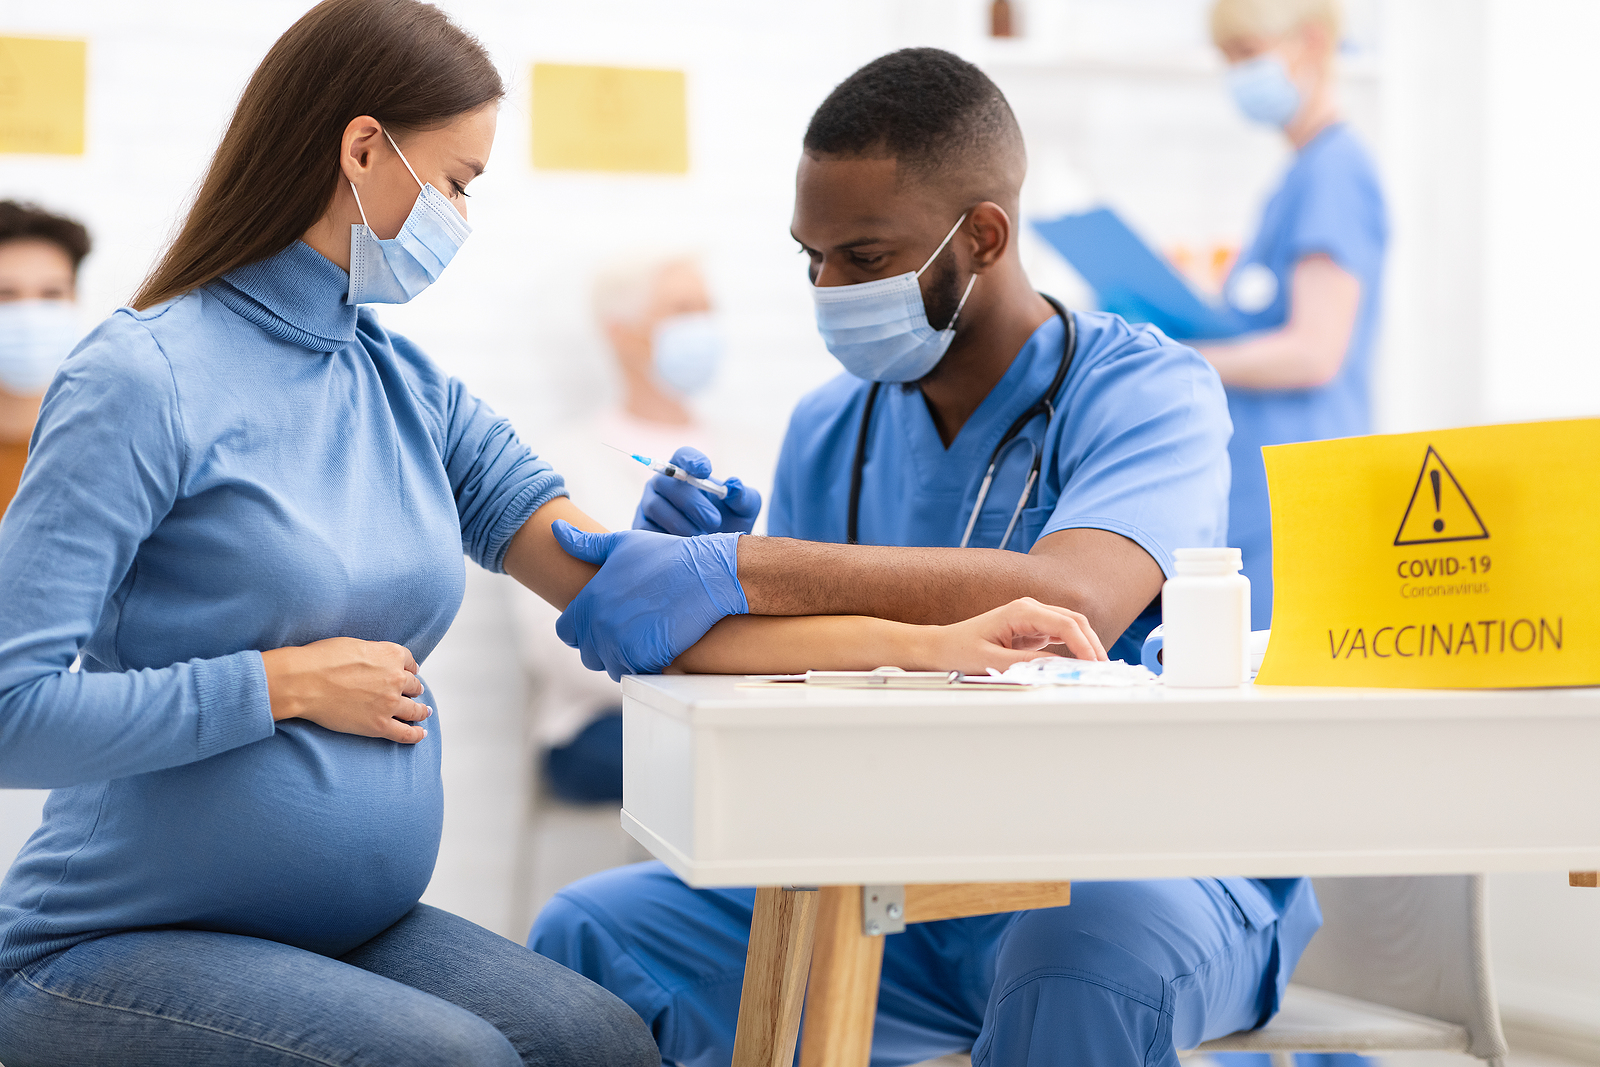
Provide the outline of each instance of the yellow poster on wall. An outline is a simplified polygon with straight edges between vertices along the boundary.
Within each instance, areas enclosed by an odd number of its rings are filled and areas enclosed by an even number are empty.
[[[79,40],[0,36],[0,153],[83,155],[84,147],[87,43]]]
[[[1274,604],[1271,641],[1257,684],[1405,687],[1520,687],[1600,684],[1600,418],[1477,427],[1274,446],[1263,449],[1271,499],[1274,549]]]
[[[541,169],[680,174],[689,170],[685,74],[680,71],[541,63],[534,65],[532,83],[532,147],[534,167]]]

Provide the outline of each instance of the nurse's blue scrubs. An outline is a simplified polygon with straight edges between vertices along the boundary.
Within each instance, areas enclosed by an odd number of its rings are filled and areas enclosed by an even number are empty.
[[[1177,1066],[1176,1049],[1263,1023],[1273,1013],[1296,960],[1322,920],[1307,880],[1221,879],[1078,883],[1069,907],[913,925],[887,938],[872,1057],[874,1067],[909,1064],[971,1047],[975,1067]],[[1077,313],[1079,348],[1047,431],[1041,416],[1004,458],[970,545],[997,548],[1025,483],[1034,448],[1044,448],[1043,474],[1007,547],[1024,552],[1039,538],[1066,528],[1098,528],[1127,536],[1170,573],[1174,548],[1220,545],[1226,525],[1228,419],[1216,373],[1191,350],[1111,314]],[[724,1066],[731,1058],[754,890],[690,890],[661,864],[647,863],[606,872],[566,887],[541,912],[528,945],[617,993],[650,1024],[666,1060],[694,1067]],[[863,543],[910,546],[958,546],[991,454],[1009,425],[1049,387],[1061,359],[1064,325],[1054,316],[1038,330],[946,450],[920,391],[882,386],[870,427],[858,536]],[[844,542],[851,472],[868,383],[843,375],[802,400],[794,414],[779,462],[769,520],[772,535]],[[1114,647],[1136,663],[1142,630]]]
[[[1004,451],[969,546],[1028,552],[1041,537],[1070,528],[1095,528],[1119,534],[1140,545],[1170,577],[1174,548],[1223,545],[1228,469],[1224,447],[1229,431],[1216,377],[1193,352],[1147,325],[1133,326],[1116,315],[1077,311],[1078,353],[1055,401],[1057,414],[1047,429],[1041,415]],[[1010,425],[1048,389],[1059,367],[1066,328],[1054,315],[1029,340],[1000,381],[945,448],[920,390],[889,384],[880,387],[869,434],[860,503],[858,538],[862,544],[932,547],[959,547],[992,454]],[[825,542],[846,541],[851,472],[869,384],[843,374],[798,403],[779,460],[769,512],[769,534]],[[1144,635],[1159,622],[1159,606],[1154,604],[1109,649],[1112,657],[1138,664]],[[1045,449],[1041,476],[1007,545],[1000,545],[1038,448]]]
[[[1385,206],[1375,170],[1364,148],[1344,123],[1329,126],[1301,149],[1279,188],[1266,205],[1257,237],[1232,270],[1224,291],[1230,305],[1240,312],[1250,332],[1277,329],[1289,320],[1292,273],[1301,259],[1323,253],[1361,282],[1361,295],[1355,326],[1340,370],[1330,383],[1310,389],[1268,390],[1227,387],[1227,399],[1234,430],[1229,449],[1233,469],[1228,544],[1242,549],[1245,573],[1252,583],[1252,627],[1269,628],[1272,610],[1272,540],[1267,486],[1261,446],[1370,433],[1370,383],[1372,351],[1379,312],[1384,255],[1388,234]]]

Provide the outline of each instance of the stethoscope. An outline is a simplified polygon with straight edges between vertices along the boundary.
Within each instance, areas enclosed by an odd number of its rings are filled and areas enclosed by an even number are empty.
[[[1050,386],[1039,399],[1013,422],[993,451],[960,544],[962,548],[968,547],[977,520],[985,505],[999,461],[1030,422],[1041,414],[1046,417],[1046,432],[1055,415],[1054,399],[1063,384],[1075,354],[1077,337],[1074,318],[1058,301],[1041,293],[1065,324],[1065,336],[1061,361]],[[859,429],[851,475],[847,529],[847,544],[857,544],[860,499],[871,419],[882,383],[874,382],[868,392]],[[1030,472],[998,548],[1005,549],[1041,473],[1044,451],[1042,446],[1034,449]]]

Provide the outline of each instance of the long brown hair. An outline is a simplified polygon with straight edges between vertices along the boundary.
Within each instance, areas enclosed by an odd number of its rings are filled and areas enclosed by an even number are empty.
[[[295,22],[272,47],[248,82],[179,234],[134,296],[132,307],[143,309],[193,290],[238,267],[270,257],[292,244],[324,213],[338,182],[341,137],[351,118],[369,114],[386,125],[407,130],[433,129],[504,96],[504,85],[481,43],[453,24],[439,8],[413,0],[324,0]]]

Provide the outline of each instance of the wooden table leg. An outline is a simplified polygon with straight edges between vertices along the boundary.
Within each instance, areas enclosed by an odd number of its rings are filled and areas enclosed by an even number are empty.
[[[807,995],[803,1040],[801,1044],[801,1067],[868,1067],[885,940],[883,936],[864,935],[861,886],[834,886],[821,889],[814,952]]]
[[[1569,873],[1569,885],[1576,887],[1583,887],[1600,888],[1600,872],[1594,871],[1574,871]]]
[[[808,973],[810,968],[819,897],[819,891],[792,891],[774,887],[757,889],[732,1062],[734,1067],[792,1067]]]

